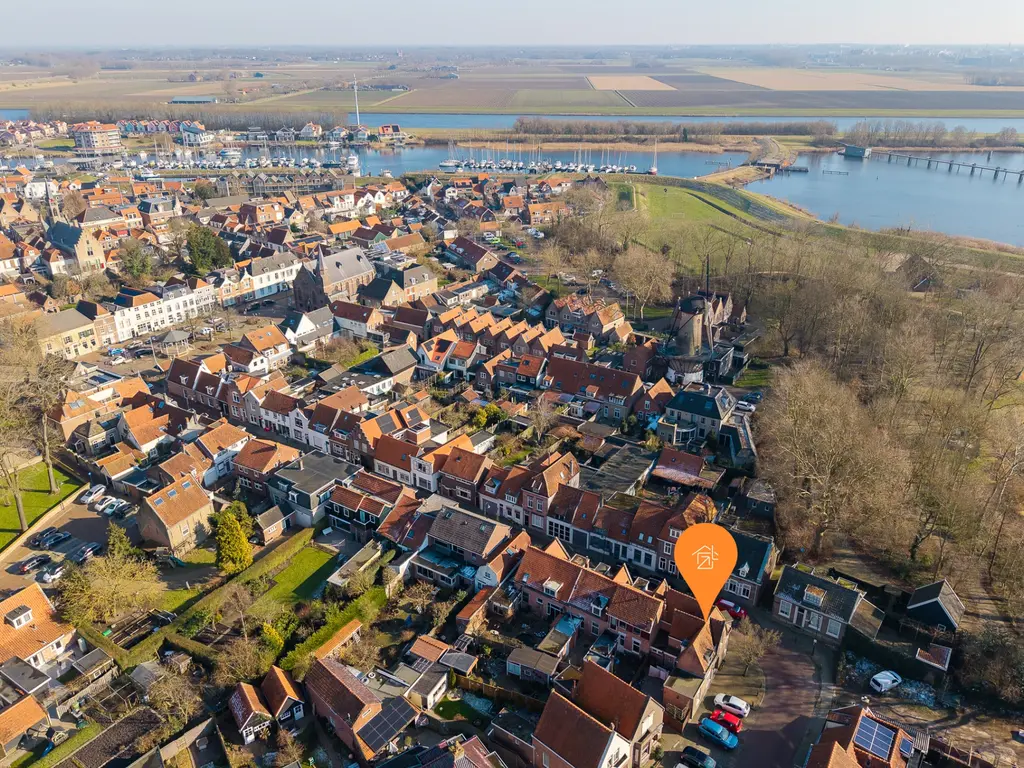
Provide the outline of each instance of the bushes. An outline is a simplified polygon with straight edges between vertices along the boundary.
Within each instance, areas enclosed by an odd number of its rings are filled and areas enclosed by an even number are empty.
[[[265,581],[269,584],[269,577],[275,570],[286,563],[313,539],[314,529],[303,529],[281,544],[276,549],[224,584],[197,601],[168,626],[152,634],[129,651],[124,651],[90,627],[80,630],[89,642],[103,649],[114,658],[120,668],[126,670],[154,657],[165,639],[175,633],[179,640],[188,641],[191,646],[204,649],[205,657],[214,658],[210,649],[192,641],[178,630],[197,633],[209,617],[218,613],[230,589],[236,582],[243,585],[254,585]]]
[[[339,630],[353,619],[358,619],[365,625],[373,621],[388,598],[383,587],[374,587],[339,611],[329,613],[325,624],[287,654],[280,662],[281,668],[290,671],[296,668],[297,662],[313,653]]]

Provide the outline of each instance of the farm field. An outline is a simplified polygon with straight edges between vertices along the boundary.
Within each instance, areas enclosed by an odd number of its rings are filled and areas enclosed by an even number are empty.
[[[713,77],[773,90],[798,91],[856,91],[869,90],[932,91],[1023,91],[1024,87],[991,87],[966,84],[962,77],[953,73],[910,73],[852,70],[820,70],[760,67],[704,67],[698,71]]]
[[[669,91],[674,90],[673,86],[645,75],[590,75],[588,79],[593,88],[599,91],[614,90],[659,91]]]
[[[390,68],[376,61],[272,63],[223,60],[143,63],[131,70],[106,70],[77,81],[34,66],[0,68],[0,109],[77,106],[159,113],[174,96],[213,96],[222,100],[202,111],[289,113],[354,110],[353,92],[334,88],[357,75],[361,83],[406,85],[410,91],[360,90],[360,107],[377,112],[408,113],[490,113],[602,115],[835,116],[892,115],[942,118],[1024,116],[1024,87],[989,87],[968,85],[958,72],[898,72],[729,66],[705,59],[654,61],[640,74],[628,60],[569,61],[555,58],[547,61],[459,63],[457,79],[437,70]],[[205,79],[199,82],[174,82],[194,71]],[[230,102],[231,95],[249,91],[247,100]],[[281,94],[275,84],[297,92]],[[223,80],[230,71],[238,75],[234,80]],[[174,108],[187,116],[188,108]]]

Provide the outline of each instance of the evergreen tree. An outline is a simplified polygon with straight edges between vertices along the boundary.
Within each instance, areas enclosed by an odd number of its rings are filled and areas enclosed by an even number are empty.
[[[108,529],[107,551],[106,556],[112,558],[123,560],[139,557],[141,553],[139,549],[132,545],[124,528],[111,522]]]
[[[236,518],[232,514],[223,518],[217,528],[217,538],[216,561],[219,568],[226,573],[236,573],[248,567],[252,562],[251,546],[247,540]]]

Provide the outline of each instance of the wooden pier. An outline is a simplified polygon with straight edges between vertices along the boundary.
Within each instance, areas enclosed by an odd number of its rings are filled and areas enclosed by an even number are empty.
[[[1018,184],[1024,183],[1024,170],[1017,170],[975,163],[969,163],[957,160],[948,160],[902,153],[879,150],[872,153],[874,158],[879,159],[884,156],[888,163],[905,161],[908,166],[916,166],[924,162],[928,169],[946,166],[947,172],[952,173],[955,169],[958,174],[963,170],[969,172],[970,176],[978,175],[983,176],[985,172],[991,173],[994,181],[999,179],[1001,174],[1004,179],[1016,175]],[[988,152],[987,162],[991,162],[992,152]]]

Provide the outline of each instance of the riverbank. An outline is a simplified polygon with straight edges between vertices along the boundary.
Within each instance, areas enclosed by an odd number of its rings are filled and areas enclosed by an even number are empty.
[[[571,140],[543,140],[531,139],[524,141],[509,142],[508,147],[510,153],[524,151],[575,151],[581,148],[588,151],[597,150],[628,152],[653,152],[655,148],[655,141],[641,142],[577,139]],[[741,137],[736,141],[726,141],[706,144],[697,142],[661,141],[657,142],[657,152],[690,152],[720,154],[726,152],[750,152],[757,148],[753,137]],[[503,154],[505,147],[504,143],[482,140],[457,141],[457,146],[464,148],[481,149],[490,149]],[[447,142],[438,139],[426,141],[426,146],[441,146]]]

